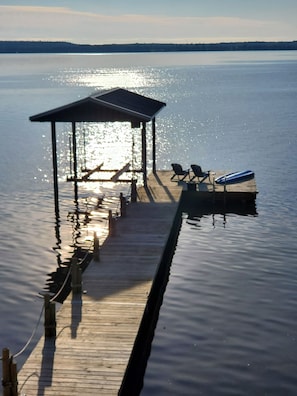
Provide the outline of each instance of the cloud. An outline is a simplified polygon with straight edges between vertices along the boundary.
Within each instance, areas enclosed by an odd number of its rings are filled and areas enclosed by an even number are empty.
[[[85,20],[92,19],[92,14],[76,12],[66,8],[60,7],[41,7],[19,6],[0,6],[0,31],[2,39],[23,40],[37,39],[44,40],[56,40],[69,38],[78,36],[78,32],[80,29],[80,21]]]
[[[257,40],[293,40],[296,36],[296,27],[276,21],[227,17],[167,17],[155,15],[136,15],[132,14],[120,15],[106,15],[87,12],[82,12],[63,7],[0,6],[0,36],[2,40],[59,40],[91,44],[133,42],[201,42]]]

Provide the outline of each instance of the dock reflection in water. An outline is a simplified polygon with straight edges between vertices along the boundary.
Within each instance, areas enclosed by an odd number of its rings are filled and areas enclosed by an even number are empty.
[[[63,244],[62,227],[66,222],[60,219],[60,214],[57,210],[55,214],[56,218],[54,230],[56,238],[56,244],[53,248],[56,254],[57,267],[55,271],[49,272],[44,291],[40,294],[50,293],[56,302],[63,303],[71,291],[71,277],[69,273],[72,261],[75,259],[79,262],[82,273],[86,269],[93,256],[94,232],[99,233],[104,240],[108,232],[108,213],[110,209],[116,215],[118,208],[119,197],[111,195],[105,199],[102,197],[90,197],[87,199],[74,200],[73,205],[73,209],[68,211],[67,220],[66,219],[68,234],[63,236],[66,238]],[[108,190],[106,192],[110,194],[116,194],[116,192]],[[69,235],[71,235],[71,239],[69,241]],[[69,226],[72,228],[70,233]]]

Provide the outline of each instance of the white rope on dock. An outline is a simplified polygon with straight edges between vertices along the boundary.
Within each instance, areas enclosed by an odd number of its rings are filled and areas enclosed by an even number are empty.
[[[41,311],[36,325],[30,337],[27,342],[21,350],[15,354],[11,355],[15,358],[21,355],[27,348],[31,342],[35,334],[40,323],[41,319],[44,310],[44,306],[43,304]]]

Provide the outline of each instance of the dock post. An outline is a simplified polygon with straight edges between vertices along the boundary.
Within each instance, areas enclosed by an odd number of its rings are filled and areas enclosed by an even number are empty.
[[[126,215],[126,199],[123,195],[123,193],[120,193],[120,212],[122,217],[125,217]]]
[[[213,172],[212,171],[213,178],[212,182],[213,190],[213,205],[215,205],[215,199],[216,201],[215,192],[216,194],[215,187],[215,174],[217,173]]]
[[[137,202],[137,189],[136,185],[137,181],[136,179],[132,179],[131,184],[131,202],[133,203]]]
[[[9,350],[6,348],[5,347],[2,351],[2,378],[3,392],[3,396],[9,396],[10,394],[10,388],[9,384],[10,384],[9,365]]]
[[[226,207],[226,203],[227,195],[226,182],[224,184],[224,210]]]
[[[108,220],[109,224],[109,236],[115,236],[116,232],[115,227],[115,219],[112,215],[112,210],[109,210]]]
[[[99,262],[100,260],[100,248],[99,239],[96,232],[94,232],[94,239],[93,256],[95,261]]]
[[[71,261],[71,285],[72,293],[74,294],[78,294],[82,292],[82,277],[81,270],[80,266],[76,257],[73,257]]]
[[[11,358],[10,367],[11,385],[11,395],[14,396],[18,396],[18,389],[17,372],[17,364],[13,362],[13,357]]]
[[[55,303],[50,301],[50,297],[49,294],[45,294],[44,297],[44,320],[45,338],[55,337],[56,335],[56,318]]]
[[[2,351],[2,380],[3,392],[3,396],[18,396],[17,369],[16,363],[13,362],[13,356],[10,356],[10,354],[9,349],[5,348]]]

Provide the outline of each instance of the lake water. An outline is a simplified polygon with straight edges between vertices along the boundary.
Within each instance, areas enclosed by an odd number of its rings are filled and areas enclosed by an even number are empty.
[[[9,347],[12,353],[18,352],[28,340],[38,320],[42,302],[38,295],[43,289],[49,273],[56,269],[58,259],[66,260],[70,256],[76,227],[67,214],[74,208],[72,185],[65,182],[69,166],[67,150],[70,126],[62,125],[58,127],[61,204],[61,243],[56,239],[51,162],[50,127],[49,123],[30,123],[29,116],[66,104],[86,96],[98,89],[121,87],[168,103],[157,118],[157,168],[169,170],[171,161],[179,162],[185,167],[197,162],[205,169],[234,171],[248,169],[255,171],[258,190],[257,215],[243,216],[232,214],[203,215],[195,208],[184,213],[177,247],[144,381],[143,395],[295,395],[297,391],[296,369],[297,307],[297,215],[297,188],[296,183],[297,161],[297,52],[278,52],[244,52],[84,55],[0,55],[0,170],[1,195],[0,218],[0,311],[1,315],[0,348]],[[140,139],[135,131],[132,138],[129,125],[83,125],[79,126],[85,133],[90,162],[118,166],[132,158],[136,164],[140,156],[131,148]],[[89,207],[88,194],[118,194],[114,186],[92,185],[82,190],[81,206]],[[40,325],[33,342],[17,359],[19,368],[43,330]],[[88,225],[81,225],[81,229],[88,235]],[[83,142],[78,142],[82,154]],[[99,140],[105,141],[104,150]]]

